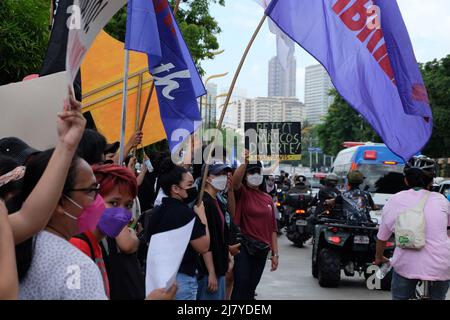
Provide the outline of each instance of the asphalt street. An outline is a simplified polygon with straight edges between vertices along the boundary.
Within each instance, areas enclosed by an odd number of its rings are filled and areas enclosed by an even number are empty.
[[[290,241],[283,235],[278,238],[280,255],[279,269],[274,272],[270,272],[270,262],[269,260],[260,283],[257,289],[256,300],[391,300],[390,292],[378,290],[368,290],[364,277],[357,275],[353,277],[346,277],[342,272],[340,286],[337,288],[321,288],[316,280],[311,274],[311,257],[312,245],[307,244],[302,248],[298,248],[292,245]]]

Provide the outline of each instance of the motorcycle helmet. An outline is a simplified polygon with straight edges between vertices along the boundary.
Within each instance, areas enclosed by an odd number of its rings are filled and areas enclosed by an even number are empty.
[[[360,171],[356,170],[352,171],[350,171],[347,176],[348,182],[353,185],[358,185],[362,184],[364,180],[364,176],[363,175]]]
[[[436,164],[435,160],[423,155],[418,155],[420,156],[415,156],[413,157],[405,163],[404,172],[405,176],[409,170],[414,169],[418,169],[425,173],[425,174],[430,175],[433,177],[437,176],[436,175]]]
[[[336,174],[332,173],[331,173],[327,175],[325,179],[325,182],[334,186],[336,186],[339,180],[338,176]]]

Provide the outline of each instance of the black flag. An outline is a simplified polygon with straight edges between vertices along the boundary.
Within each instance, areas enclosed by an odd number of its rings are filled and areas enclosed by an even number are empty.
[[[73,0],[53,0],[53,21],[50,39],[45,59],[40,72],[40,76],[43,76],[67,70],[66,69],[66,56],[68,37],[68,31],[67,22],[70,17],[71,13],[67,13],[69,7],[73,4]],[[74,85],[75,95],[78,101],[81,101],[82,97],[81,76],[81,70],[77,75],[73,84]]]

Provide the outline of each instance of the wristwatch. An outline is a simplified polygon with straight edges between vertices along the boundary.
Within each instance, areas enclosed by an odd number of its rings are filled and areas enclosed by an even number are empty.
[[[272,257],[276,257],[279,258],[279,254],[277,253],[272,253]]]

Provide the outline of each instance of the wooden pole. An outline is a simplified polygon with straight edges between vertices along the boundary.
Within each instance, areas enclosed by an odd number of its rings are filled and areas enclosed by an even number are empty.
[[[180,1],[182,0],[177,0],[173,13],[174,17],[175,17],[178,11],[180,5]]]
[[[142,131],[146,118],[149,107],[154,90],[154,82],[153,82],[150,88],[149,94],[147,99],[143,114],[140,125],[139,126],[139,131]]]
[[[268,16],[264,14],[260,21],[258,26],[245,50],[237,69],[228,92],[228,94],[224,104],[224,107],[222,111],[221,116],[217,125],[218,131],[222,126],[225,114],[227,110],[234,88],[242,68],[244,63],[253,44],[255,40],[267,17]],[[206,179],[208,175],[208,165],[206,165],[210,160],[213,151],[215,146],[215,139],[214,136],[211,143],[211,147],[209,151],[207,160],[205,163],[205,169],[203,174],[201,187],[197,201],[198,206],[202,201],[203,196],[206,184]]]

